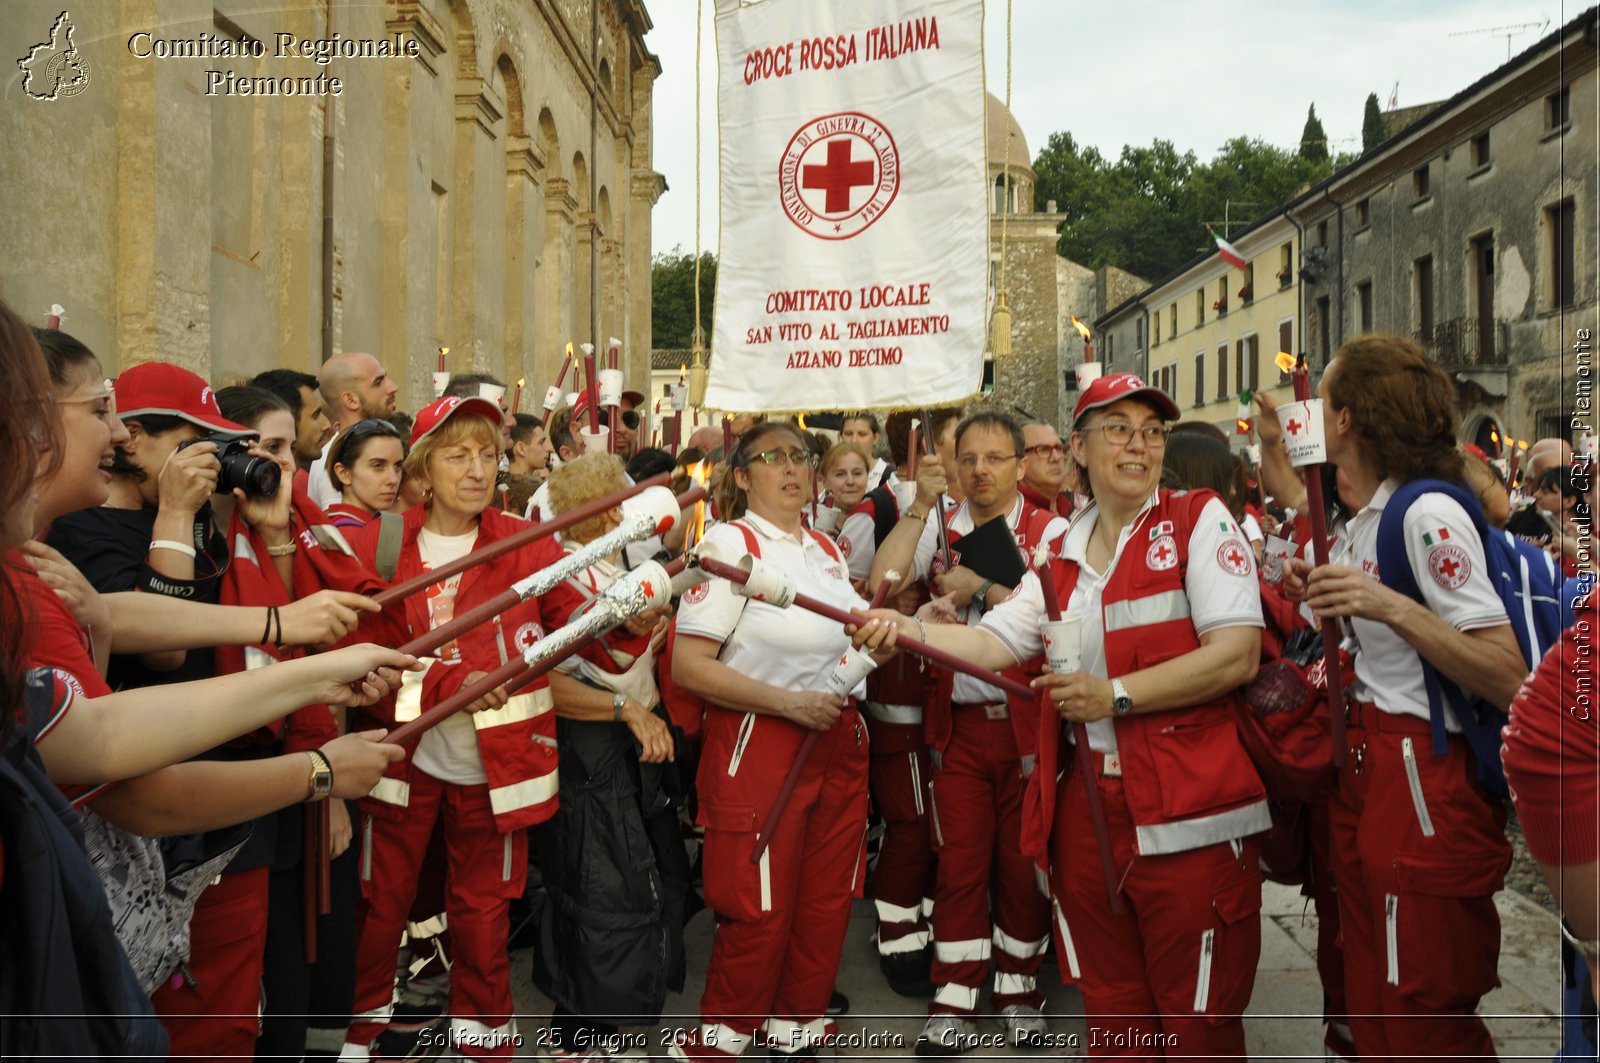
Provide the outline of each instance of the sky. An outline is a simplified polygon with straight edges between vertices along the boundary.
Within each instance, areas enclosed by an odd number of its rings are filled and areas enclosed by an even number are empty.
[[[1282,147],[1298,143],[1309,105],[1315,104],[1334,153],[1359,150],[1364,101],[1374,91],[1385,108],[1397,82],[1400,107],[1446,99],[1506,61],[1509,32],[1511,53],[1518,54],[1592,5],[1570,0],[1314,0],[1236,0],[1206,5],[1163,0],[1012,0],[1012,110],[1021,125],[1032,158],[1058,130],[1114,159],[1124,144],[1146,145],[1160,137],[1206,161],[1233,136],[1257,137]],[[653,250],[662,253],[695,247],[695,0],[646,0],[654,27],[644,40],[664,67],[654,91],[654,167],[669,183],[653,214]],[[716,61],[712,0],[701,0],[701,248],[716,251],[717,192]],[[1007,7],[1003,0],[987,0],[984,14],[988,90],[1005,99]],[[786,0],[849,5],[852,0]],[[922,5],[906,0],[908,13]]]

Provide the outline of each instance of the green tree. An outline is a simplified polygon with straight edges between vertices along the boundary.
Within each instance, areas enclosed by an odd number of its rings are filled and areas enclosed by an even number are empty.
[[[1372,149],[1385,139],[1383,119],[1378,96],[1374,91],[1366,98],[1362,128],[1362,149],[1363,153]]]
[[[652,262],[652,343],[657,348],[674,349],[691,347],[694,324],[694,293],[695,257],[678,246],[672,252],[655,255]],[[709,343],[716,279],[716,258],[709,250],[701,255],[701,323]]]
[[[1226,142],[1211,161],[1200,164],[1192,152],[1180,154],[1170,142],[1158,140],[1147,147],[1125,146],[1115,162],[1105,159],[1096,148],[1079,146],[1068,132],[1052,134],[1034,164],[1039,200],[1055,199],[1066,213],[1057,250],[1065,256],[1093,268],[1114,264],[1153,281],[1169,274],[1197,255],[1212,250],[1204,223],[1229,216],[1247,224],[1333,172],[1326,154],[1316,159],[1251,138],[1239,137]]]
[[[1313,161],[1326,161],[1329,157],[1327,136],[1321,123],[1316,114],[1314,103],[1309,106],[1308,115],[1301,137],[1299,152],[1304,157]]]

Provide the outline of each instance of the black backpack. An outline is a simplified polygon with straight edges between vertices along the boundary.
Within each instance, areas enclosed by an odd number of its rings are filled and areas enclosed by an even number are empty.
[[[34,669],[26,675],[27,725],[16,729],[0,757],[0,836],[5,854],[0,891],[0,1057],[25,1058],[167,1057],[168,1040],[117,940],[104,890],[87,858],[79,819],[46,774],[32,740],[56,707],[56,683],[49,669]]]

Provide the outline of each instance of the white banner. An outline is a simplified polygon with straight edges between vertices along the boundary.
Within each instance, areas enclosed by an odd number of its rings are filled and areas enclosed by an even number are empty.
[[[721,223],[709,408],[750,412],[920,406],[954,402],[979,390],[985,342],[988,208],[982,44],[982,0],[856,0],[848,5],[776,0],[741,7],[738,0],[718,0]]]

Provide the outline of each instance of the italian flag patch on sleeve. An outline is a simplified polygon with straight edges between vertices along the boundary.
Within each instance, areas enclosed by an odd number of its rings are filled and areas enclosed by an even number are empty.
[[[1424,545],[1430,547],[1450,539],[1449,529],[1445,528],[1440,528],[1430,533],[1425,533],[1423,536]]]

